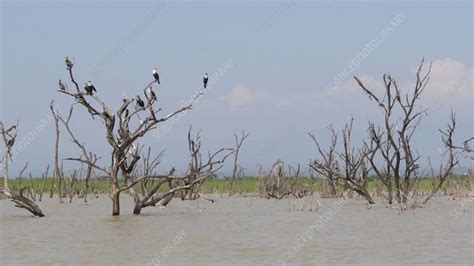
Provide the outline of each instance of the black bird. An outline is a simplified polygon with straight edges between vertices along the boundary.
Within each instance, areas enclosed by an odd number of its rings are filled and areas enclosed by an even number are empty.
[[[84,86],[84,90],[88,93],[86,94],[92,95],[93,93],[92,89],[88,84],[88,82],[86,82]]]
[[[207,88],[208,78],[208,73],[206,72],[203,79],[204,87],[205,88]]]
[[[136,98],[136,102],[137,104],[140,108],[144,108],[145,106],[144,101],[143,103],[143,99],[142,101],[141,99],[137,94]]]
[[[158,68],[154,68],[152,74],[153,72],[153,77],[154,77],[156,82],[159,84],[160,84],[159,75],[157,69]]]
[[[72,69],[73,65],[73,64],[69,59],[68,57],[65,57],[65,61],[67,68],[68,69]]]
[[[173,176],[176,170],[173,166],[168,175],[171,176]]]
[[[150,98],[151,99],[156,101],[157,100],[156,95],[151,86],[147,88],[147,92]]]
[[[92,81],[87,81],[84,87],[84,88],[89,95],[93,95],[93,92],[97,92],[97,91],[91,82]]]
[[[92,91],[97,92],[96,88],[95,88],[91,82],[92,81],[88,81],[88,85],[91,89]]]
[[[66,87],[65,86],[62,82],[60,78],[59,80],[59,87],[61,91],[66,91]]]
[[[7,141],[7,146],[11,148],[14,144],[15,140],[15,138],[13,138]]]
[[[92,95],[92,90],[89,86],[87,81],[84,85],[84,89],[87,93],[88,94]]]
[[[129,110],[127,109],[125,109],[125,114],[124,118],[127,118],[129,115]]]

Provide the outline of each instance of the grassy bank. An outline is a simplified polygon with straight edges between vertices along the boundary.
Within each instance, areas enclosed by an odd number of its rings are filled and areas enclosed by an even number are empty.
[[[44,180],[40,178],[27,179],[26,177],[21,179],[8,179],[9,186],[13,191],[17,191],[23,187],[31,187],[38,195],[42,189],[46,195],[50,193],[53,182],[52,178],[48,178]],[[228,193],[230,189],[229,183],[225,179],[212,178],[208,178],[202,188],[202,192],[207,193],[213,193],[217,192]],[[235,181],[234,188],[235,193],[258,193],[258,179],[255,177],[247,177]],[[101,194],[108,193],[108,189],[109,185],[106,177],[91,179],[90,186],[92,193],[97,193]],[[456,185],[460,185],[469,187],[472,182],[472,178],[466,177],[452,177],[449,181],[445,183],[444,187],[448,187]],[[321,192],[323,188],[323,179],[318,178],[314,179],[302,177],[307,184],[311,185],[315,192]],[[433,179],[429,178],[424,178],[419,180],[418,187],[421,190],[431,190],[433,187]],[[373,178],[371,178],[368,183],[369,191],[375,190],[376,186],[380,186],[380,183]],[[85,184],[85,180],[78,180],[74,190],[79,191],[84,190]],[[63,191],[70,187],[70,181],[66,179],[63,185]],[[3,178],[0,178],[1,181],[0,186],[3,186]],[[140,191],[140,185],[136,185],[136,189]],[[167,186],[163,186],[161,190],[166,190]]]

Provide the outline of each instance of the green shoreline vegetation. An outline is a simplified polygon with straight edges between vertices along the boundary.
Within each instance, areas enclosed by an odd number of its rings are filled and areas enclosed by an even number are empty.
[[[51,188],[53,184],[53,179],[49,177],[45,179],[39,178],[20,178],[9,178],[8,185],[12,191],[16,192],[25,187],[29,189],[32,187],[35,193],[39,194],[42,189],[44,194],[50,194]],[[236,179],[234,185],[233,194],[259,193],[259,185],[258,178],[253,176],[249,176],[240,179]],[[230,182],[220,178],[208,177],[201,188],[201,193],[230,193]],[[441,189],[445,189],[457,186],[463,187],[467,189],[472,189],[473,178],[468,176],[454,176],[447,179],[447,180]],[[89,193],[98,194],[105,194],[109,193],[109,183],[106,177],[93,178],[89,181],[90,189]],[[319,192],[323,191],[324,179],[320,178],[298,177],[306,184],[310,185],[314,192]],[[435,179],[426,177],[419,179],[417,188],[423,191],[428,191],[433,188]],[[368,188],[370,192],[374,191],[379,182],[375,177],[370,177],[368,183]],[[85,179],[76,179],[75,192],[83,191],[85,187]],[[66,192],[70,191],[71,180],[66,178],[63,182],[62,191]],[[159,191],[167,191],[168,187],[164,184]],[[136,191],[141,192],[140,185],[136,185]],[[3,177],[0,177],[0,187],[3,186]],[[58,183],[55,179],[54,184]],[[342,184],[339,188],[343,189]],[[53,193],[56,194],[56,188]],[[119,181],[122,183],[123,179]],[[151,181],[149,186],[151,188]]]

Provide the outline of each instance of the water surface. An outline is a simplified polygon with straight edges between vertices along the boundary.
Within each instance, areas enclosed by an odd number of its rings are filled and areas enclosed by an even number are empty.
[[[474,264],[473,221],[472,200],[438,198],[422,208],[401,212],[378,204],[369,210],[363,201],[349,200],[336,209],[334,199],[308,198],[304,200],[270,200],[252,197],[237,197],[229,198],[210,195],[218,200],[214,204],[204,200],[192,201],[175,200],[165,209],[154,207],[144,209],[141,216],[132,215],[132,203],[127,196],[122,199],[122,216],[111,217],[111,201],[105,196],[86,204],[76,199],[72,204],[66,203],[60,204],[57,199],[39,201],[46,218],[33,218],[25,211],[14,207],[13,203],[5,200],[0,201],[1,260],[3,265],[20,264],[69,264],[120,264],[191,265],[253,264],[278,265],[285,261],[290,265],[339,264],[353,263],[360,264],[406,264],[419,263]],[[297,241],[320,217],[330,211],[331,215],[311,239]],[[310,203],[315,208],[319,199],[321,205],[317,211],[309,211]],[[293,211],[304,206],[306,211]],[[288,249],[293,250],[292,255],[288,255]]]

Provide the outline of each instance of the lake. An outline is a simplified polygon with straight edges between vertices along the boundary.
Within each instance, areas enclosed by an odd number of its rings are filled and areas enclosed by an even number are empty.
[[[132,215],[132,200],[126,195],[122,196],[121,217],[111,217],[111,202],[105,195],[90,201],[87,205],[77,198],[71,203],[60,204],[56,198],[38,202],[47,217],[34,219],[24,210],[15,208],[11,201],[0,200],[1,246],[2,265],[21,264],[65,264],[69,263],[82,264],[186,265],[258,264],[269,265],[359,264],[408,264],[419,263],[470,264],[474,263],[473,224],[473,198],[453,199],[446,197],[436,198],[421,208],[405,211],[379,204],[369,208],[364,202],[351,199],[321,199],[316,196],[298,200],[293,199],[273,200],[251,197],[221,197],[217,195],[208,195],[217,200],[214,204],[205,200],[189,201],[173,200],[167,208],[145,208],[139,216]]]

